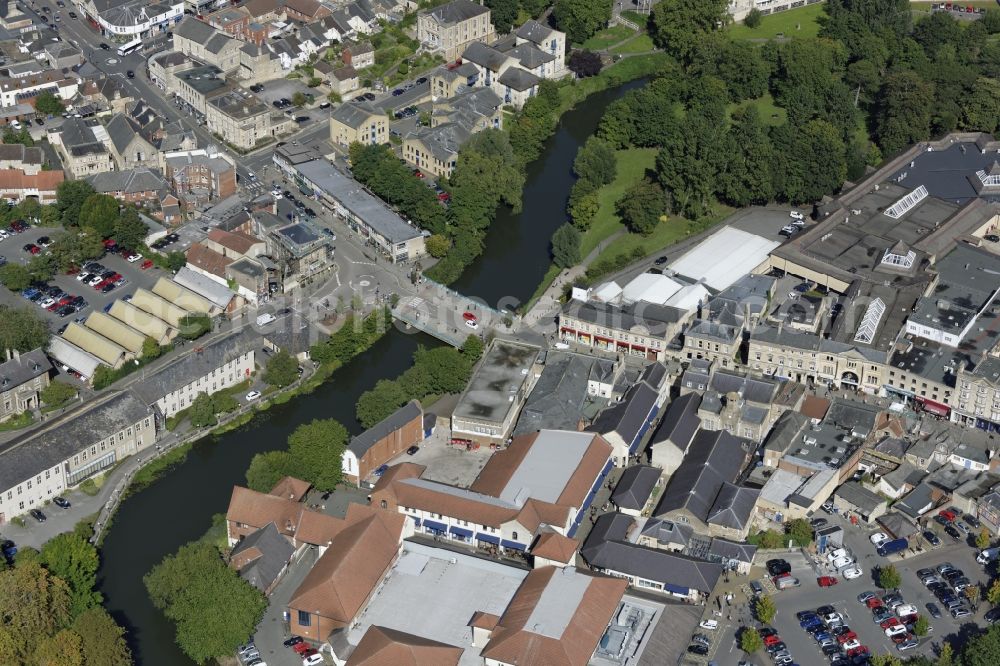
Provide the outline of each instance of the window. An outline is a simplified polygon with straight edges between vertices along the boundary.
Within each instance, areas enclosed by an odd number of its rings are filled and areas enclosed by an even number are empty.
[[[307,627],[311,625],[311,615],[307,611],[303,611],[299,610],[298,613],[298,625]]]
[[[387,509],[387,501],[383,499],[383,500],[380,501],[380,507],[383,509]]]
[[[513,540],[517,540],[518,538],[518,533],[516,532],[512,532],[512,538]]]

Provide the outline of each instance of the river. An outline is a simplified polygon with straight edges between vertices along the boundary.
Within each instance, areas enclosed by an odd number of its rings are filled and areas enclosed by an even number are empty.
[[[502,206],[486,237],[484,253],[451,287],[463,294],[481,299],[494,308],[513,310],[519,303],[527,301],[541,282],[551,263],[550,239],[555,230],[567,220],[566,207],[570,190],[575,180],[571,169],[579,146],[594,133],[607,106],[627,92],[646,84],[646,79],[639,79],[615,88],[595,93],[563,116],[554,135],[546,141],[541,158],[529,164],[522,196],[522,213],[514,213],[508,206]]]
[[[382,378],[394,378],[407,369],[418,344],[433,345],[437,342],[422,335],[408,335],[394,330],[342,369],[313,393],[271,408],[245,427],[195,443],[187,461],[144,490],[123,501],[104,540],[98,586],[109,612],[129,631],[129,641],[136,663],[142,666],[179,666],[193,664],[174,643],[174,627],[150,602],[142,582],[142,576],[166,556],[208,531],[213,514],[225,512],[234,485],[245,483],[245,472],[254,454],[284,447],[293,428],[316,418],[337,418],[354,434],[362,430],[354,416],[357,398]],[[486,252],[453,287],[492,305],[510,306],[530,298],[549,266],[549,239],[556,228],[565,221],[565,206],[573,180],[571,166],[579,146],[594,132],[606,105],[645,82],[639,80],[595,95],[564,115],[555,134],[545,144],[542,158],[529,165],[521,215],[502,208],[486,239]]]

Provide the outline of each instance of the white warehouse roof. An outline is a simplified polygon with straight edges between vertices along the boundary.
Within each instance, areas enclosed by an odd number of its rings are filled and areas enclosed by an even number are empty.
[[[651,273],[642,273],[627,284],[623,289],[622,298],[624,302],[631,303],[642,301],[662,305],[666,303],[676,292],[680,290],[682,285],[664,275]]]
[[[699,283],[685,286],[678,291],[667,301],[665,305],[689,312],[695,309],[701,304],[707,303],[711,296],[708,289]]]
[[[725,226],[700,243],[670,266],[675,273],[695,281],[702,281],[709,287],[715,290],[722,290],[735,283],[738,279],[754,270],[767,259],[771,251],[780,245],[779,241],[772,240],[729,226]]]

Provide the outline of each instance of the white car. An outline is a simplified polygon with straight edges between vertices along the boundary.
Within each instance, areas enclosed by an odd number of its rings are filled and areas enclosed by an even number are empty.
[[[846,651],[856,648],[861,646],[861,643],[856,639],[852,639],[843,644],[842,648]]]
[[[833,567],[839,570],[850,566],[854,564],[854,559],[848,556],[838,558],[832,562]]]
[[[830,552],[827,556],[829,561],[832,562],[840,558],[847,557],[848,553],[846,549],[842,548],[838,548]]]
[[[884,631],[885,635],[890,638],[899,635],[908,633],[908,629],[903,625],[897,625],[886,628]]]
[[[127,261],[130,263],[134,263],[138,261],[143,258],[141,254],[136,253],[132,253],[128,258]]]
[[[473,330],[478,329],[479,326],[477,321],[475,320],[466,319],[465,321],[465,325]]]
[[[245,399],[248,401],[252,401],[257,399],[261,397],[261,393],[257,390],[253,390],[246,394]]]
[[[54,298],[48,297],[43,300],[39,301],[38,306],[44,309],[52,305],[56,302]]]
[[[718,621],[710,619],[702,621],[699,625],[700,628],[708,630],[716,630],[719,625]]]
[[[314,666],[325,663],[322,654],[316,653],[302,659],[303,666]]]
[[[85,278],[87,278],[90,274],[85,271],[80,270],[82,271],[76,275],[76,280],[80,282],[83,282]]]
[[[789,215],[791,219],[798,220],[804,220],[804,216],[802,213],[792,210],[794,211],[790,211]]]
[[[863,572],[861,568],[856,566],[844,570],[842,574],[844,578],[850,580],[858,578],[862,576]]]
[[[890,540],[890,539],[885,533],[880,532],[873,534],[870,538],[871,543],[877,547]]]

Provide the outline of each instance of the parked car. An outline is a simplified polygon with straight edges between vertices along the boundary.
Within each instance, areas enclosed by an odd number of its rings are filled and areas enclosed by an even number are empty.
[[[29,513],[32,518],[34,518],[37,522],[42,523],[46,522],[47,518],[41,510],[37,509],[32,509]]]
[[[419,446],[415,445],[411,445],[406,451],[407,455],[411,456],[416,454],[419,450]]]
[[[864,574],[860,567],[855,566],[848,568],[841,572],[845,579],[852,580],[860,577]]]
[[[697,644],[688,645],[687,652],[694,654],[701,655],[707,655],[709,651],[709,648],[703,645]]]
[[[818,585],[821,587],[831,587],[836,585],[840,581],[834,576],[820,576],[817,580]]]
[[[252,401],[261,398],[261,392],[256,390],[252,390],[246,394],[245,399],[248,401]]]
[[[791,567],[789,563],[782,559],[771,559],[766,562],[766,568],[768,572],[772,577],[791,572]]]
[[[870,536],[870,540],[876,547],[890,540],[890,539],[884,532],[878,532]]]
[[[711,619],[701,621],[703,622],[698,623],[700,628],[713,631],[717,629],[719,625],[718,621]]]
[[[61,497],[57,496],[57,497],[53,498],[53,503],[61,508],[67,509],[70,508],[71,504],[69,501]]]
[[[940,539],[931,530],[927,530],[923,532],[924,539],[933,547],[938,547],[941,543]]]

